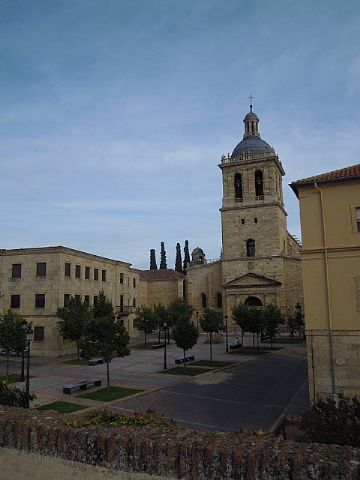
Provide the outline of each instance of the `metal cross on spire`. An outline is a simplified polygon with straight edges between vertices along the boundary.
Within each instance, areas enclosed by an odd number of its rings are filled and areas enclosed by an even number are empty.
[[[250,96],[248,97],[250,101],[250,112],[252,112],[252,106],[253,108],[252,101],[255,97],[250,94]]]

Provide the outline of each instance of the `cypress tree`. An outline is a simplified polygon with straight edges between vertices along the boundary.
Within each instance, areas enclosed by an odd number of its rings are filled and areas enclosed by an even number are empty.
[[[185,240],[184,253],[183,271],[184,274],[186,274],[188,264],[190,263],[190,259],[189,248],[188,240]]]
[[[178,242],[176,245],[176,255],[175,266],[175,270],[181,273],[183,273],[182,266],[181,249],[180,245]]]
[[[150,252],[150,270],[156,270],[158,269],[156,261],[155,249],[151,249]]]
[[[161,242],[161,254],[160,269],[167,269],[166,250],[165,252],[164,242]]]

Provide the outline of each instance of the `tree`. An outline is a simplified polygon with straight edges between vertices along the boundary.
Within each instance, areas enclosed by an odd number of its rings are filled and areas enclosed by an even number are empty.
[[[191,319],[193,311],[193,307],[187,304],[185,300],[179,297],[175,300],[169,305],[168,310],[169,318],[171,325],[175,326],[179,321],[186,321]]]
[[[9,359],[11,351],[22,352],[25,347],[25,340],[24,331],[22,328],[22,324],[24,320],[22,316],[15,312],[9,309],[6,313],[0,320],[0,347],[7,352],[6,376],[10,375],[9,374]]]
[[[147,335],[153,332],[157,328],[158,324],[157,320],[152,309],[148,307],[142,306],[136,310],[136,316],[134,320],[134,326],[139,330],[144,332],[145,340],[145,346],[147,343]]]
[[[107,386],[110,387],[110,362],[116,355],[121,357],[129,355],[130,351],[128,347],[129,340],[129,336],[124,326],[121,321],[115,317],[113,306],[110,300],[106,298],[104,293],[100,291],[98,301],[93,307],[93,315],[89,322],[80,345],[83,350],[83,354],[85,358],[90,358],[94,356],[100,356],[105,359],[107,370]]]
[[[0,381],[0,404],[3,405],[10,406],[27,408],[29,404],[29,401],[36,399],[36,395],[31,393],[27,394],[25,390],[19,389],[15,387],[9,388],[5,381]]]
[[[268,304],[264,309],[262,313],[263,322],[263,326],[266,335],[270,336],[271,348],[273,344],[274,339],[278,333],[279,327],[283,322],[283,318],[282,317],[281,312],[277,307],[272,304]]]
[[[155,249],[151,249],[150,252],[150,270],[156,270],[158,269],[156,261],[156,258]]]
[[[263,329],[263,318],[262,311],[257,309],[253,307],[247,307],[247,331],[253,334],[253,348],[255,348],[255,336],[256,334],[257,343],[257,347],[259,351],[259,335]]]
[[[186,274],[187,270],[188,264],[190,264],[190,259],[189,248],[189,244],[188,240],[185,240],[184,253],[183,269],[183,273]]]
[[[234,307],[232,311],[232,315],[233,319],[237,325],[241,328],[242,342],[243,344],[244,333],[249,330],[247,330],[248,326],[248,307],[241,303]]]
[[[179,321],[175,326],[173,330],[173,337],[177,346],[183,350],[183,356],[184,360],[183,365],[185,368],[185,357],[186,351],[192,348],[197,342],[198,334],[195,326],[189,319],[184,321]]]
[[[160,334],[163,327],[164,322],[167,322],[168,326],[170,326],[168,309],[163,305],[159,304],[153,307],[153,313],[156,325],[158,326],[159,330],[159,344],[160,342]],[[169,333],[169,329],[167,329],[168,333],[168,343],[170,343]]]
[[[182,268],[182,264],[181,251],[180,243],[177,243],[176,246],[176,253],[175,266],[175,270],[181,273],[183,272]]]
[[[205,309],[205,310],[200,320],[200,324],[202,329],[206,332],[210,334],[210,361],[212,361],[212,337],[213,333],[216,333],[224,330],[224,325],[222,313],[217,310],[211,309]]]
[[[160,269],[167,269],[167,264],[166,253],[164,245],[164,242],[161,242],[161,256],[160,265]]]
[[[79,361],[80,355],[80,342],[83,337],[86,328],[91,316],[91,311],[89,305],[79,299],[81,298],[71,297],[67,305],[57,309],[57,315],[60,319],[58,322],[58,330],[64,339],[72,341],[76,343],[77,351],[77,358]]]

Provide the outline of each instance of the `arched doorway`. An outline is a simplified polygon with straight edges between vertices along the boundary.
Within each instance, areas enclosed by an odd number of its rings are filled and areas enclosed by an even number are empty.
[[[254,296],[249,296],[245,301],[245,306],[254,307],[262,307],[263,305],[260,299]]]

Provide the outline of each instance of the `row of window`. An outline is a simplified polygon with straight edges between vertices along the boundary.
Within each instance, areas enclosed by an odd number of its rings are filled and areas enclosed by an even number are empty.
[[[257,199],[262,199],[264,198],[263,175],[262,171],[260,170],[256,170],[254,175],[255,193]],[[242,200],[243,196],[242,179],[242,175],[239,173],[235,173],[234,177],[234,181],[235,199]]]
[[[256,225],[258,223],[258,219],[255,217],[254,219],[253,217],[253,221]],[[242,218],[241,220],[241,224],[244,225],[245,223],[245,219]]]
[[[21,295],[17,294],[13,294],[15,295],[11,295],[10,304],[11,309],[19,309],[21,306]],[[46,299],[45,294],[35,294],[35,308],[45,308],[46,303]],[[68,305],[71,295],[69,294],[64,294],[64,306]],[[124,296],[120,294],[120,309],[124,308]],[[84,302],[90,305],[90,295],[84,295]],[[99,296],[96,294],[93,298],[93,304],[95,305],[98,301]],[[134,297],[133,302],[133,307],[136,307],[136,300]],[[75,295],[75,299],[76,298],[82,299],[80,295]]]
[[[39,277],[45,277],[46,275],[46,262],[39,262],[37,263],[36,264],[36,276]],[[21,278],[22,274],[22,264],[16,263],[18,264],[12,264],[12,278]]]
[[[201,297],[201,307],[205,309],[206,308],[208,308],[208,299],[206,294],[204,293],[202,293],[200,297]],[[222,295],[221,293],[217,293],[215,298],[216,302],[216,308],[222,308]]]

